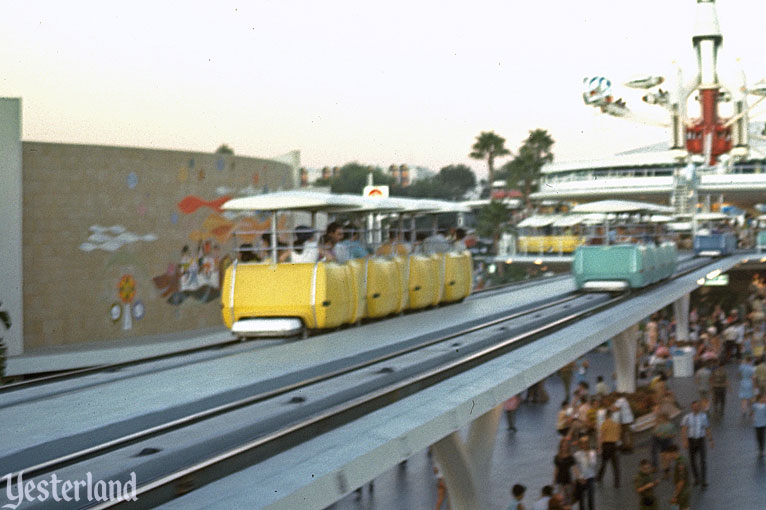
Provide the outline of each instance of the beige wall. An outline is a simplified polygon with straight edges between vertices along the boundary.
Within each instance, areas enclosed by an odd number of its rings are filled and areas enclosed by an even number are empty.
[[[221,325],[216,275],[232,245],[230,232],[241,219],[227,218],[216,208],[226,197],[293,187],[293,170],[289,165],[270,160],[224,155],[130,148],[23,142],[23,240],[24,350],[66,344],[152,335]],[[109,314],[112,307],[122,315],[118,320]],[[206,265],[194,271],[192,259]],[[188,256],[182,257],[182,247],[189,246]]]

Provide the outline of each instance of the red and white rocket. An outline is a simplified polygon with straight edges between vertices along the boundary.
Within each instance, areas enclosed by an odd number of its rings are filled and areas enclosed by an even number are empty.
[[[714,165],[720,156],[731,152],[731,156],[743,156],[747,154],[747,110],[745,104],[744,75],[741,79],[742,83],[731,86],[720,81],[717,69],[718,55],[723,39],[720,29],[714,0],[697,0],[696,24],[692,41],[696,53],[697,63],[697,73],[693,80],[679,91],[680,102],[673,114],[673,148],[682,149],[682,139],[688,153],[704,155],[706,165]],[[698,119],[685,120],[685,105],[693,91],[698,91],[701,115]],[[720,119],[718,110],[719,102],[730,99],[734,102],[734,116],[729,119]]]

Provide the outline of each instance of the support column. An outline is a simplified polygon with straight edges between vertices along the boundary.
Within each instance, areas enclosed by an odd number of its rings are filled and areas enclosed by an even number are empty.
[[[454,432],[433,445],[434,457],[442,471],[446,484],[450,510],[472,510],[489,507],[488,500],[491,462],[498,424],[502,413],[502,406],[497,406],[471,423],[466,441],[462,440],[458,432]]]
[[[639,335],[638,325],[637,324],[630,327],[621,333],[615,336],[612,341],[613,345],[614,361],[617,378],[616,383],[616,391],[630,393],[634,392],[636,388],[636,354]]]
[[[685,342],[689,340],[689,318],[690,298],[690,294],[686,294],[673,303],[673,308],[676,325],[676,340],[679,342]]]
[[[23,302],[22,279],[23,270],[22,249],[22,153],[21,130],[21,98],[0,98],[0,219],[0,300],[3,310],[8,312],[12,326],[6,332],[4,324],[0,321],[0,336],[7,347],[7,354],[11,356],[23,354]]]

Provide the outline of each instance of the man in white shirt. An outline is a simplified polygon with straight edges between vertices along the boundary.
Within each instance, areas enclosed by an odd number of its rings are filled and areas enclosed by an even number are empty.
[[[551,485],[547,485],[542,488],[541,497],[533,504],[532,510],[548,510],[549,501],[553,493],[553,488]]]
[[[700,401],[694,401],[691,406],[693,411],[684,416],[681,422],[681,431],[683,446],[688,449],[689,455],[689,460],[695,480],[693,485],[699,485],[700,477],[702,480],[702,487],[707,488],[706,475],[706,460],[705,437],[710,441],[711,448],[714,448],[714,444],[707,414],[701,410]],[[700,458],[700,462],[701,472],[697,470],[696,459],[697,454]]]
[[[584,510],[586,500],[590,510],[594,510],[594,493],[596,470],[598,463],[598,457],[596,451],[590,447],[589,438],[585,436],[579,439],[579,450],[574,453],[575,465],[575,475],[580,491],[581,510]]]
[[[621,447],[622,451],[633,451],[633,440],[631,426],[634,421],[634,416],[631,408],[625,393],[620,393],[618,398],[613,405],[617,408],[615,419],[620,425],[621,429]]]

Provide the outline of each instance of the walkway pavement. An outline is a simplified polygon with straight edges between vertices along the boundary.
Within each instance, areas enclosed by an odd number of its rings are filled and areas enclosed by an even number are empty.
[[[523,404],[516,415],[518,433],[508,432],[503,415],[496,438],[491,485],[491,510],[505,510],[510,502],[510,488],[515,482],[527,485],[526,505],[529,509],[538,497],[541,487],[552,482],[554,456],[559,435],[555,431],[556,414],[564,393],[562,383],[556,375],[546,380],[546,388],[551,397],[547,404]],[[750,422],[741,418],[738,401],[734,390],[728,394],[726,411],[723,420],[713,420],[714,450],[708,449],[708,488],[704,491],[695,486],[692,491],[691,508],[695,510],[759,510],[766,507],[766,459],[757,457],[755,436]],[[373,492],[366,486],[360,499],[353,493],[329,508],[335,510],[381,509],[388,510],[434,509],[436,499],[436,487],[431,465],[425,451],[412,456],[405,465],[391,470],[375,480]],[[639,435],[635,452],[620,457],[622,484],[619,489],[612,488],[611,466],[606,471],[603,483],[596,488],[596,508],[626,510],[638,507],[637,497],[632,488],[632,477],[637,472],[639,459],[650,457],[648,434]],[[593,352],[588,355],[591,365],[588,376],[594,387],[596,375],[604,375],[607,380],[613,371],[612,353]],[[696,394],[693,378],[673,378],[669,383],[685,413]],[[672,490],[670,481],[662,481],[657,492],[661,502],[660,509],[670,508],[668,502]],[[738,386],[735,365],[729,367],[734,389]]]

